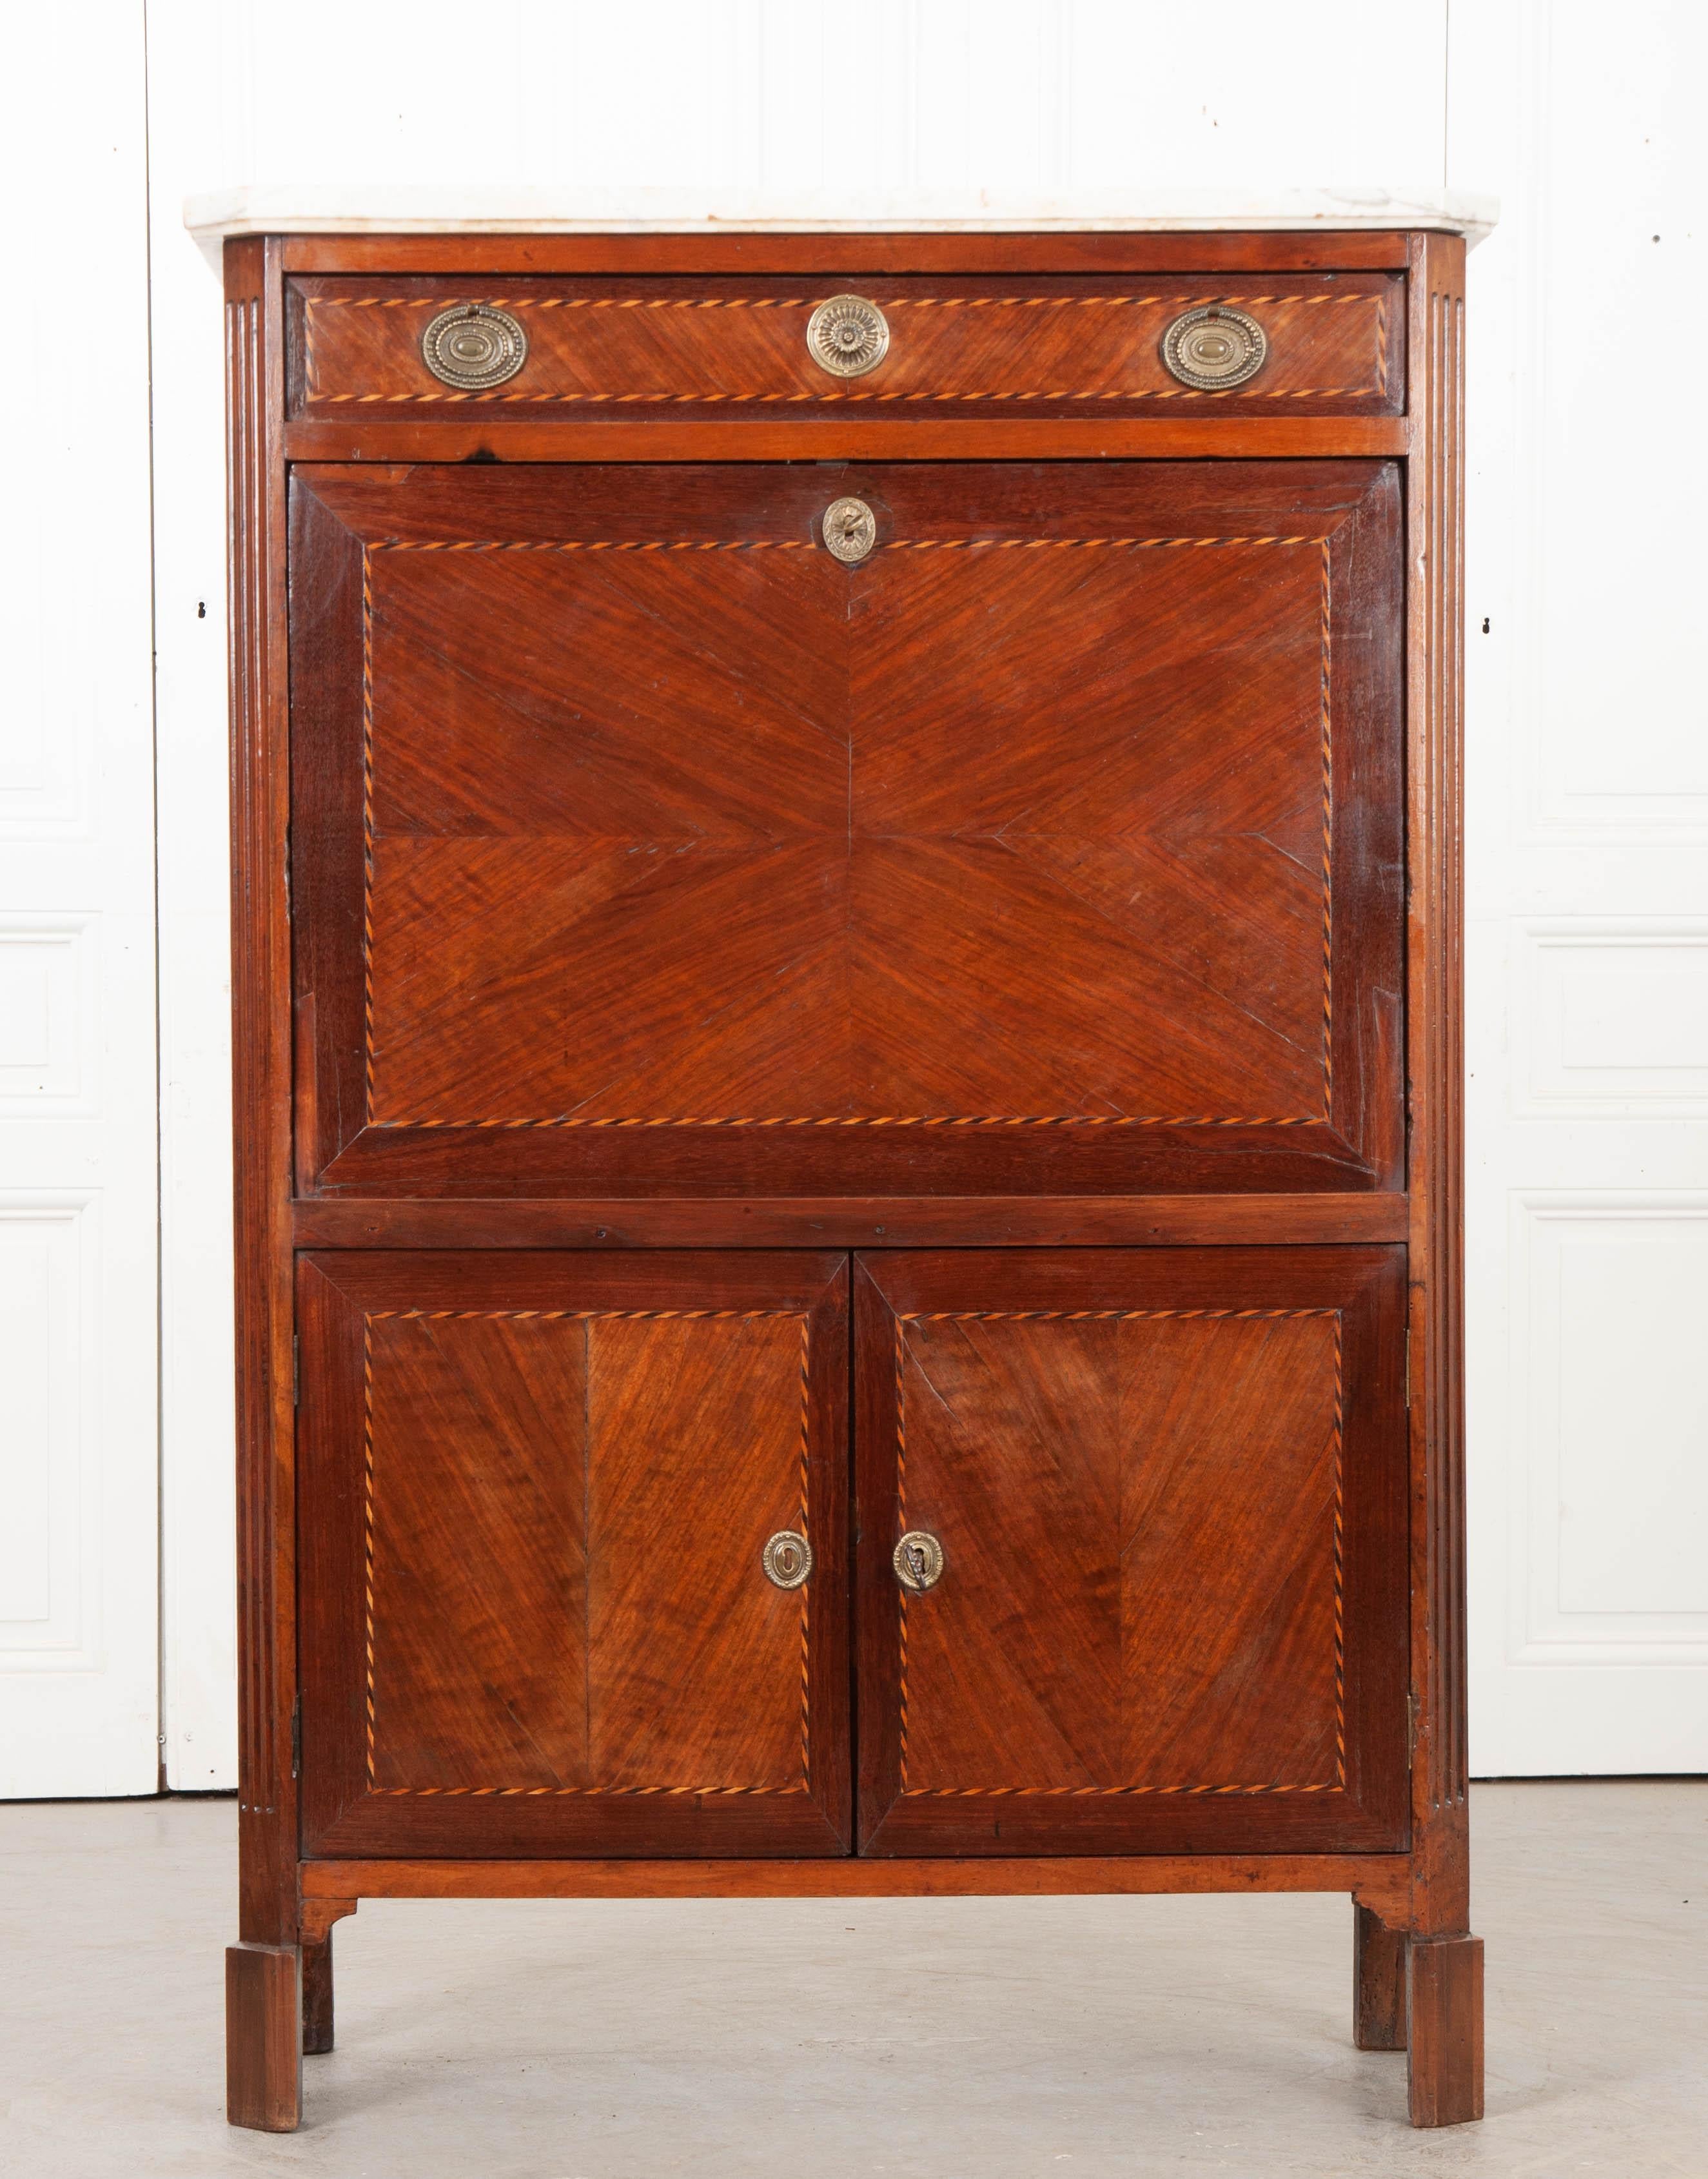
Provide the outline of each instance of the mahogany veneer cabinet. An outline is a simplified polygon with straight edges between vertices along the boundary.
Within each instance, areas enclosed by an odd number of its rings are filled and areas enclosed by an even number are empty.
[[[228,243],[242,1624],[241,1942],[228,1956],[231,2117],[274,2130],[298,2121],[301,2053],[332,2045],[331,1925],[365,1896],[810,1895],[1334,1890],[1354,1899],[1356,2041],[1409,2051],[1414,2123],[1480,2114],[1481,1950],[1468,1930],[1460,1406],[1459,819],[1461,239],[1370,233],[247,239]]]

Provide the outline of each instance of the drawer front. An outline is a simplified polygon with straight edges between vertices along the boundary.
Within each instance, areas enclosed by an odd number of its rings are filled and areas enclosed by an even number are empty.
[[[437,280],[299,278],[290,284],[292,412],[310,418],[474,406],[494,420],[654,410],[758,415],[825,409],[1141,414],[1206,407],[1254,412],[1398,414],[1404,402],[1403,280],[1396,274],[1350,273],[1197,281],[1179,275],[1134,280],[849,277],[844,285],[881,314],[883,354],[856,376],[843,376],[817,358],[809,328],[837,288],[767,280],[511,281],[466,288]],[[1204,350],[1169,351],[1167,335],[1177,321],[1207,309],[1238,313],[1238,370],[1250,366],[1249,325],[1260,329],[1261,361],[1236,384],[1203,383]],[[491,362],[479,338],[472,376],[508,374],[495,383],[448,384],[429,367],[422,343],[437,321],[473,307],[497,313]],[[854,336],[849,360],[860,365],[872,351]]]
[[[430,1194],[1161,1193],[1391,1187],[1401,1164],[1401,536],[1398,475],[1392,464],[1107,464],[299,469],[292,530],[294,883],[297,903],[302,1187]],[[876,535],[868,557],[844,566],[815,535],[839,496],[867,503]]]
[[[1401,1251],[1351,1249],[909,1254],[859,1259],[856,1283],[859,1525],[860,1851],[878,1854],[1395,1850],[1406,1843],[1407,1546]]]
[[[845,1478],[846,1264],[839,1256],[486,1257],[431,1254],[306,1258],[300,1271],[303,1375],[299,1457],[305,1851],[376,1854],[816,1854],[846,1851],[849,1834]],[[806,1538],[814,1562],[772,1552],[769,1540],[787,1532]]]

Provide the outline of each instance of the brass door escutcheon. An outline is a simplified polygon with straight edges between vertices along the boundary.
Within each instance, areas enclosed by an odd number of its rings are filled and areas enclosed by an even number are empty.
[[[795,1530],[783,1530],[772,1534],[763,1547],[761,1560],[764,1573],[775,1585],[786,1590],[798,1589],[806,1581],[813,1568],[813,1553],[806,1537]]]
[[[876,537],[876,519],[869,504],[856,497],[841,497],[832,503],[822,518],[821,532],[827,548],[841,563],[850,565],[862,562],[872,551]]]
[[[925,1531],[909,1531],[897,1543],[892,1554],[892,1568],[903,1587],[918,1594],[931,1588],[940,1580],[944,1570],[944,1553],[937,1537]]]

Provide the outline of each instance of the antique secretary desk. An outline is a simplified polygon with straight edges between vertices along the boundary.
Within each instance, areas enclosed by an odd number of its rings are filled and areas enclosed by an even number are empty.
[[[303,2053],[332,2045],[332,1927],[364,1897],[1337,1891],[1354,1900],[1354,2034],[1363,2048],[1407,2050],[1415,2124],[1480,2113],[1481,1946],[1468,1929],[1460,1351],[1459,708],[1463,233],[1422,232],[244,236],[228,240],[242,1642],[241,1937],[227,1960],[231,2118],[294,2126]]]

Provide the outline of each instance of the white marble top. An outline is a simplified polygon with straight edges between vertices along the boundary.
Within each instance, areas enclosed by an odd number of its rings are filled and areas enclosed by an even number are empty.
[[[184,222],[203,243],[253,233],[428,233],[958,231],[1167,231],[1425,229],[1463,233],[1473,245],[1492,228],[1500,208],[1494,198],[1437,189],[1200,190],[1096,191],[1054,196],[919,191],[860,194],[690,190],[638,188],[566,192],[546,188],[349,185],[345,187],[255,184],[191,196],[184,206]]]

